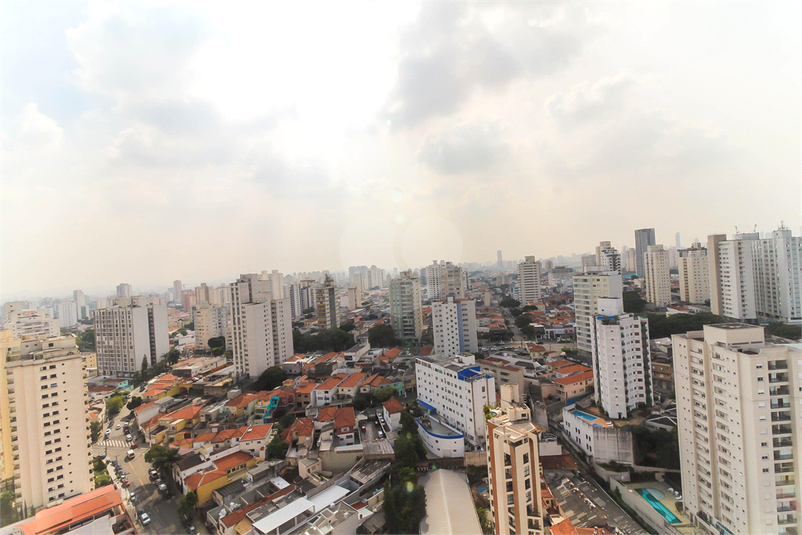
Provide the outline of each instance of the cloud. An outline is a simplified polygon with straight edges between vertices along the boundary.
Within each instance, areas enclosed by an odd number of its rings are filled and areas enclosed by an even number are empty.
[[[4,151],[19,157],[32,157],[51,156],[59,151],[62,147],[64,139],[64,129],[60,127],[56,121],[40,112],[36,103],[30,103],[24,107],[22,114],[15,121],[16,130],[15,134],[3,133],[3,138]]]
[[[425,138],[417,155],[417,159],[436,172],[446,174],[455,174],[483,170],[491,167],[500,161],[509,151],[509,146],[499,139],[500,133],[495,125],[473,123],[458,125],[438,134],[429,135]]]
[[[382,114],[396,128],[413,127],[432,117],[449,115],[456,112],[478,89],[494,90],[501,88],[519,77],[539,77],[553,73],[566,66],[582,49],[582,29],[585,25],[580,11],[578,27],[569,28],[569,23],[576,23],[577,14],[566,15],[566,10],[573,10],[572,6],[490,6],[440,2],[425,2],[417,19],[402,35],[397,81]]]
[[[598,119],[603,116],[613,114],[620,110],[624,102],[624,95],[631,86],[638,83],[638,79],[629,73],[623,73],[615,76],[605,77],[592,84],[587,80],[575,85],[567,92],[556,93],[545,100],[544,109],[549,116],[559,121],[562,125],[585,122]]]

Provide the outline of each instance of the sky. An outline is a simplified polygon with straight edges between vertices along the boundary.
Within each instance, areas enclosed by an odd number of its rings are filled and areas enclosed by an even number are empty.
[[[351,265],[419,267],[438,259],[465,262],[493,261],[499,248],[507,260],[532,255],[542,258],[590,251],[602,240],[634,247],[634,228],[655,227],[658,242],[671,246],[678,231],[686,245],[709,234],[775,230],[782,221],[798,235],[802,221],[800,150],[800,33],[802,9],[799,2],[547,2],[473,3],[447,2],[6,2],[0,16],[0,143],[0,298],[60,295],[76,289],[112,288],[120,282],[166,288],[174,281],[233,280],[241,273],[275,269],[285,272],[346,269]]]

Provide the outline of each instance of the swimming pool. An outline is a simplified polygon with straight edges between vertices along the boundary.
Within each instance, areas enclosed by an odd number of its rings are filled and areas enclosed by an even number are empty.
[[[573,414],[588,421],[594,421],[598,419],[598,417],[593,415],[587,414],[583,412],[576,410],[573,413]]]
[[[488,491],[488,487],[484,485],[482,485],[476,489],[477,491],[477,493],[482,494]]]
[[[668,523],[673,524],[681,523],[681,520],[677,517],[661,503],[658,499],[654,497],[648,489],[638,489],[635,491],[645,499],[655,510],[661,514]]]

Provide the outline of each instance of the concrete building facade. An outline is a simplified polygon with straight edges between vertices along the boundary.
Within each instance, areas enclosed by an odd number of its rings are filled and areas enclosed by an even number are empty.
[[[695,304],[703,304],[710,299],[710,275],[707,249],[702,248],[700,244],[695,244],[692,248],[679,251],[678,266],[680,289],[680,298],[683,302]]]
[[[649,245],[644,256],[644,263],[646,286],[646,300],[658,307],[664,307],[671,304],[670,271],[668,253],[662,245]]]
[[[169,351],[168,323],[166,306],[163,302],[141,301],[135,299],[133,304],[116,304],[110,307],[93,310],[93,317],[95,332],[98,373],[102,375],[114,375],[124,377],[132,377],[136,372],[141,370],[143,360],[147,361],[148,366],[154,366],[161,357]],[[124,303],[131,302],[126,299]]]
[[[649,246],[656,244],[655,233],[655,228],[648,228],[644,229],[639,229],[635,231],[635,267],[629,270],[634,270],[641,277],[645,277],[645,255]]]
[[[755,533],[794,534],[799,530],[798,498],[800,494],[800,435],[802,424],[802,345],[775,345],[766,343],[762,327],[733,323],[729,324],[705,325],[703,330],[672,336],[684,511],[700,530],[711,534],[728,533],[736,535]]]
[[[597,305],[599,298],[623,298],[623,285],[622,276],[617,273],[597,272],[599,273],[586,273],[574,275],[573,280],[577,345],[579,350],[590,354],[593,348],[591,331],[593,318],[598,312]]]
[[[434,333],[435,354],[447,356],[453,356],[459,353],[474,353],[478,351],[478,343],[475,302],[471,299],[461,299],[450,296],[443,300],[437,300],[432,303],[432,326]]]
[[[391,280],[389,289],[390,311],[391,322],[395,335],[404,342],[419,342],[422,334],[422,308],[420,282],[410,269],[400,273],[398,278]]]
[[[540,262],[535,259],[535,256],[526,256],[524,262],[518,263],[518,280],[520,301],[523,306],[529,303],[541,301],[542,297],[541,288],[541,281],[542,267]]]

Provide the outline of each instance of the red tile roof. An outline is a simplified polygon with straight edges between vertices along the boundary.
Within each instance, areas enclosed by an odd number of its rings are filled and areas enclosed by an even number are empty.
[[[229,455],[218,459],[214,462],[217,469],[223,471],[228,471],[228,470],[244,464],[253,459],[251,455],[245,452],[239,451]]]
[[[556,383],[565,385],[568,384],[572,384],[581,381],[593,378],[593,371],[588,371],[590,372],[585,372],[554,380],[553,382]]]
[[[227,474],[221,470],[214,470],[210,471],[200,472],[187,477],[184,481],[186,485],[190,490],[195,491],[201,486],[221,478],[226,478]]]
[[[336,377],[331,377],[316,387],[315,390],[320,390],[322,391],[327,390],[331,390],[338,386],[343,380],[342,378],[334,376]]]
[[[225,407],[235,407],[240,408],[245,407],[252,402],[258,399],[260,393],[254,392],[245,392],[234,398],[226,402]]]
[[[239,427],[241,428],[224,430],[217,433],[211,443],[220,443],[235,438],[239,438],[244,435],[245,431],[248,427]]]
[[[272,424],[265,424],[261,425],[256,425],[249,427],[245,433],[240,439],[242,441],[257,440],[262,439],[266,437],[270,434],[272,428]]]
[[[320,411],[316,419],[319,422],[324,422],[333,421],[336,428],[351,427],[355,426],[355,413],[352,406],[339,408],[333,407],[323,407]]]
[[[575,365],[561,367],[554,372],[564,374],[571,374],[583,372],[592,371],[589,367],[583,365],[577,364],[573,364]]]
[[[561,522],[555,524],[550,527],[550,533],[553,535],[577,535],[576,529],[572,523],[568,518],[564,518]]]
[[[391,348],[384,352],[384,357],[387,357],[392,359],[396,357],[401,353],[401,349],[397,348]]]
[[[181,419],[192,420],[198,417],[202,407],[190,405],[174,412],[163,416],[159,419],[165,419],[176,420]]]
[[[396,398],[392,398],[382,403],[382,404],[389,414],[395,414],[403,412],[404,408],[402,404]]]
[[[362,373],[355,373],[348,376],[339,386],[341,388],[350,388],[358,386],[367,376],[366,374]]]
[[[62,504],[39,511],[32,520],[20,526],[23,532],[29,535],[40,535],[57,531],[69,525],[105,512],[111,509],[122,508],[122,499],[119,491],[111,486],[105,486],[67,500]]]

